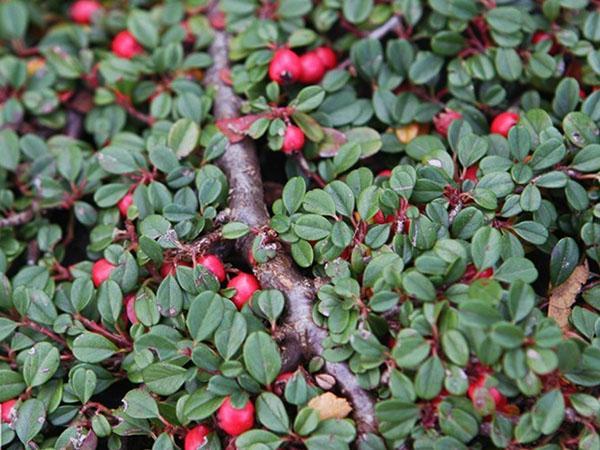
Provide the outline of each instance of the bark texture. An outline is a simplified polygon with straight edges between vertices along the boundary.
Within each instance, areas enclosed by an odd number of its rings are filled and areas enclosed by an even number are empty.
[[[314,281],[300,274],[290,257],[279,244],[275,257],[266,263],[255,266],[254,271],[263,288],[279,289],[286,297],[286,313],[282,327],[284,334],[282,341],[284,356],[284,365],[293,365],[300,353],[306,358],[321,354],[323,349],[323,341],[327,336],[327,332],[312,321],[312,306],[316,291]],[[247,138],[238,143],[231,144],[218,162],[228,178],[230,185],[230,197],[229,204],[231,219],[245,223],[256,230],[265,229],[269,223],[269,217],[264,199],[262,180],[259,163],[254,143]],[[230,87],[222,80],[229,69],[228,52],[228,35],[222,31],[217,31],[209,52],[213,58],[213,67],[207,72],[206,82],[215,89],[214,113],[217,119],[232,118],[238,117],[240,100]],[[325,362],[325,371],[336,379],[337,386],[342,393],[352,404],[354,417],[360,434],[377,431],[374,408],[374,401],[370,394],[360,387],[356,377],[345,363],[337,363]],[[239,250],[247,260],[251,250],[253,236],[239,240],[237,244]],[[300,346],[301,352],[293,353]]]

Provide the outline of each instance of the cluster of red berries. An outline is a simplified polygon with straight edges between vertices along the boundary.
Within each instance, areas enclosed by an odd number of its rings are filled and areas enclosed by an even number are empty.
[[[254,275],[242,272],[240,272],[228,281],[226,288],[231,289],[235,289],[235,293],[231,299],[240,310],[250,299],[256,291],[260,289],[260,284]],[[196,256],[195,263],[203,266],[214,275],[219,282],[224,282],[226,279],[226,270],[221,260],[216,256],[211,254]],[[105,281],[109,279],[116,266],[103,257],[93,264],[91,274],[93,283],[97,287]],[[186,261],[169,261],[163,263],[160,269],[160,273],[163,278],[175,274],[178,265],[187,266],[191,266],[191,263]],[[135,313],[135,294],[129,294],[124,297],[127,318],[131,324],[139,323]]]
[[[143,48],[129,31],[125,30],[118,33],[113,39],[111,46],[112,52],[117,56],[129,59],[143,52]],[[96,0],[78,0],[72,4],[69,10],[70,16],[74,22],[83,25],[89,25],[92,21],[94,15],[99,11],[103,9],[102,5]]]
[[[519,122],[520,118],[519,114],[507,111],[501,113],[494,117],[490,126],[490,130],[492,134],[498,134],[507,137],[511,128]],[[446,137],[450,126],[454,121],[463,117],[461,113],[450,109],[446,109],[433,118],[433,122],[437,132],[444,137]]]
[[[143,52],[143,48],[129,31],[125,30],[118,33],[113,39],[111,46],[112,52],[117,56],[129,59]],[[97,12],[103,9],[102,5],[96,0],[78,0],[72,4],[69,10],[70,16],[74,22],[83,25],[89,25]]]
[[[271,80],[283,85],[298,82],[306,84],[314,84],[320,82],[327,71],[336,67],[337,63],[337,58],[335,52],[329,47],[321,46],[300,56],[293,51],[287,48],[281,48],[275,51],[269,66],[269,76]],[[299,151],[303,148],[305,141],[305,136],[302,130],[298,127],[294,125],[288,124],[283,137],[282,151],[287,154],[292,154]]]
[[[222,404],[217,412],[217,426],[230,436],[237,436],[253,428],[255,409],[252,401],[248,400],[246,404],[241,408],[235,408],[232,404],[228,396]],[[212,431],[207,425],[199,424],[186,433],[184,445],[184,450],[197,450],[203,448],[208,441],[208,436]]]
[[[276,50],[269,66],[269,75],[271,79],[279,84],[291,84],[296,82],[300,82],[306,84],[314,84],[320,82],[327,71],[336,67],[337,63],[337,58],[335,52],[329,47],[321,46],[301,56],[287,48],[281,48]]]

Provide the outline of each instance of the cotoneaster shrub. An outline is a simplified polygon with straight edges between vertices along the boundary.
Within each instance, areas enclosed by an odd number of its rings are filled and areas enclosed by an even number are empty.
[[[0,17],[0,447],[8,449],[343,449],[599,449],[600,399],[600,91],[600,4],[594,0],[323,0],[179,0],[119,2],[1,0]]]

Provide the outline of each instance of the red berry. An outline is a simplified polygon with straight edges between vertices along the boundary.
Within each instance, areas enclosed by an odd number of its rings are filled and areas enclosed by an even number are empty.
[[[478,180],[477,175],[478,168],[478,164],[474,164],[465,169],[463,177],[464,180],[469,180],[475,182],[479,181]]]
[[[276,50],[269,66],[269,75],[272,80],[280,84],[288,84],[296,82],[302,74],[302,67],[300,61],[300,57],[294,52],[285,48]]]
[[[315,84],[320,82],[323,77],[325,73],[325,67],[320,58],[313,52],[310,52],[300,57],[300,64],[302,69],[300,74],[299,81],[305,84]]]
[[[379,224],[390,223],[394,221],[396,217],[392,214],[386,215],[382,214],[384,213],[380,210],[379,209],[373,218],[373,222]]]
[[[129,31],[125,30],[118,33],[114,38],[112,42],[112,51],[115,55],[120,57],[129,59],[143,52],[143,48],[137,41],[133,35]]]
[[[103,258],[95,262],[92,267],[92,280],[96,288],[103,282],[107,280],[110,276],[112,272],[117,266],[111,264],[107,259]]]
[[[237,436],[251,429],[254,425],[254,406],[250,400],[240,409],[234,408],[229,397],[227,397],[217,412],[217,422],[219,427],[224,431],[231,436]]]
[[[186,433],[184,445],[184,450],[199,450],[203,448],[206,444],[208,440],[208,434],[211,433],[211,429],[204,425],[200,424],[190,430]]]
[[[507,137],[510,129],[514,126],[519,122],[519,115],[515,113],[509,112],[505,112],[496,116],[493,120],[491,124],[491,133],[495,134],[499,134],[505,137]]]
[[[487,279],[492,277],[494,273],[494,272],[493,268],[489,267],[480,272],[476,274],[475,279]]]
[[[284,384],[288,382],[290,378],[292,378],[294,374],[294,372],[285,372],[280,374],[279,374],[275,380],[275,383],[284,383]]]
[[[284,394],[286,386],[289,380],[294,376],[294,372],[284,372],[277,376],[273,384],[272,389],[276,395],[281,396]]]
[[[242,272],[228,281],[227,288],[235,288],[237,293],[231,298],[239,310],[250,300],[255,291],[260,289],[259,283],[255,276]]]
[[[499,390],[494,387],[492,387],[488,389],[488,390],[494,401],[496,409],[499,410],[503,408],[507,404],[507,400],[505,396],[501,394]]]
[[[477,398],[478,391],[485,387],[486,382],[487,378],[486,375],[481,375],[475,382],[471,383],[468,389],[467,393],[472,402],[476,402]],[[507,403],[506,397],[499,392],[497,388],[493,387],[489,387],[487,390],[493,400],[495,405],[495,409],[499,410],[505,407]]]
[[[12,414],[14,407],[17,402],[15,399],[11,399],[4,402],[0,403],[0,408],[1,412],[0,419],[0,423],[10,423],[12,420]]]
[[[197,263],[203,266],[213,274],[220,282],[224,281],[226,277],[225,268],[221,260],[217,256],[209,254],[210,255],[204,255],[196,258]]]
[[[535,45],[541,42],[546,41],[551,41],[552,45],[549,51],[549,55],[554,55],[558,53],[560,49],[560,45],[556,41],[554,36],[546,32],[539,30],[533,34],[532,39],[532,43]]]
[[[444,137],[447,137],[448,130],[451,124],[456,120],[462,118],[462,114],[456,111],[449,109],[445,109],[447,110],[441,112],[433,118],[433,122],[437,132]]]
[[[87,24],[91,23],[92,17],[96,11],[102,9],[102,5],[98,2],[94,0],[78,0],[72,4],[69,10],[70,16],[74,22],[81,24]]]
[[[249,264],[253,267],[257,265],[257,263],[254,257],[254,255],[252,250],[251,248],[248,252],[248,257],[247,259]]]
[[[539,30],[533,34],[532,38],[532,42],[533,44],[537,44],[543,41],[549,40],[553,40],[553,38],[549,33]]]
[[[283,140],[282,149],[283,153],[290,154],[300,151],[303,147],[305,142],[305,138],[304,134],[300,128],[294,125],[288,125],[285,132]]]
[[[117,205],[120,212],[123,217],[127,217],[128,208],[133,204],[133,195],[130,193],[128,193],[119,201]]]
[[[330,70],[336,67],[337,63],[337,57],[335,53],[332,49],[328,47],[323,46],[317,48],[313,51],[323,64],[326,70]]]
[[[127,318],[132,325],[139,323],[139,321],[136,314],[135,309],[136,294],[129,294],[125,296],[123,301],[125,305]]]
[[[170,275],[175,275],[176,273],[176,268],[180,265],[190,267],[191,265],[189,262],[185,261],[176,261],[178,262],[172,261],[164,261],[160,269],[160,273],[163,278],[165,278]]]
[[[381,171],[376,175],[379,177],[389,177],[392,175],[392,171],[389,169],[385,169]]]

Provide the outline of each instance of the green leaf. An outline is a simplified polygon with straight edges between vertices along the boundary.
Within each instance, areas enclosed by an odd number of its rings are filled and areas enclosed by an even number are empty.
[[[147,12],[139,10],[133,10],[129,15],[127,22],[127,26],[135,38],[139,42],[144,46],[151,49],[157,47],[159,40],[158,30],[154,23],[153,24],[152,16]]]
[[[17,396],[23,392],[27,386],[24,381],[20,373],[16,372],[6,369],[0,369],[0,379],[3,381],[0,384],[0,402],[4,402]]]
[[[309,242],[303,240],[299,240],[291,245],[291,253],[294,260],[300,267],[307,268],[311,266],[313,262],[314,258],[314,254],[313,249]]]
[[[143,379],[148,389],[157,394],[162,395],[171,395],[178,391],[187,378],[187,371],[185,368],[164,362],[160,362],[146,367],[142,372]]]
[[[60,365],[60,357],[58,349],[51,344],[46,342],[41,342],[28,349],[23,368],[23,377],[28,386],[33,387],[40,386],[50,380]]]
[[[249,226],[245,224],[240,222],[229,222],[223,226],[222,230],[222,234],[225,239],[237,239],[246,235],[250,231]]]
[[[570,237],[566,237],[559,240],[552,250],[550,261],[550,279],[553,285],[557,286],[565,282],[573,272],[578,265],[580,256],[578,246],[574,239]]]
[[[481,227],[475,234],[472,239],[471,254],[475,265],[479,271],[494,266],[494,265],[500,257],[501,247],[501,235],[499,231],[491,227]]]
[[[97,377],[94,371],[90,369],[86,369],[80,366],[71,373],[70,381],[70,385],[77,397],[83,404],[87,403],[94,393],[97,385]]]
[[[1,317],[0,318],[0,341],[4,341],[16,328],[17,327],[17,323],[7,318]]]
[[[556,115],[560,118],[562,118],[575,109],[579,100],[579,83],[573,78],[568,77],[561,80],[556,89],[555,95],[552,104],[553,109]]]
[[[290,425],[288,416],[283,402],[275,394],[268,392],[264,392],[256,399],[256,408],[258,420],[268,429],[277,433],[288,433]]]
[[[44,403],[38,399],[33,398],[26,401],[19,407],[17,418],[15,425],[15,430],[20,440],[23,444],[28,444],[42,429],[46,421],[46,413]]]
[[[106,338],[98,334],[86,332],[78,336],[73,343],[73,353],[78,360],[89,363],[98,363],[112,356],[118,349],[113,343]]]
[[[444,352],[453,363],[463,367],[467,365],[469,357],[469,347],[467,342],[463,335],[457,330],[449,330],[442,335],[442,339],[441,341]]]
[[[417,52],[417,57],[410,67],[409,74],[409,78],[414,84],[419,85],[428,83],[436,77],[444,64],[444,59],[430,52],[425,51]]]
[[[306,183],[302,177],[294,177],[289,179],[284,188],[282,194],[283,203],[287,211],[290,215],[296,212],[302,204],[306,191]]]
[[[2,158],[0,158],[0,167],[12,171],[16,170],[20,157],[19,140],[17,134],[13,131],[9,129],[0,130],[0,148],[2,148]],[[2,9],[0,9],[0,17],[2,17]],[[0,6],[0,8],[4,5],[8,5],[5,3]]]
[[[374,5],[374,0],[343,0],[342,9],[344,16],[349,22],[354,24],[358,24],[365,21],[370,15]]]
[[[159,414],[158,406],[156,401],[147,391],[140,389],[133,389],[126,394],[123,400],[124,410],[128,416],[137,419],[146,419],[157,418]]]
[[[204,386],[189,396],[185,401],[183,407],[183,413],[188,420],[200,421],[209,417],[221,406],[224,397],[215,395],[207,390]]]
[[[294,232],[301,238],[310,241],[319,240],[328,237],[331,231],[332,225],[328,220],[321,216],[314,214],[307,214],[301,216],[293,225]]]
[[[564,419],[565,409],[564,399],[561,390],[553,390],[546,393],[537,400],[532,411],[532,424],[535,429],[545,435],[549,435],[557,431]]]
[[[592,144],[587,146],[576,153],[571,163],[571,167],[576,170],[584,172],[596,172],[600,171],[600,145],[596,144]]]
[[[305,194],[302,205],[303,209],[311,213],[322,215],[335,217],[336,210],[336,206],[331,195],[322,189],[314,189]]]
[[[439,357],[433,356],[426,360],[419,368],[415,377],[415,391],[419,397],[428,400],[435,398],[438,395],[442,388],[445,374],[443,366]]]
[[[257,331],[249,335],[244,345],[243,350],[244,363],[251,376],[263,385],[268,385],[273,382],[279,373],[281,368],[281,359],[277,345],[269,335],[261,331]]]
[[[496,51],[495,60],[495,64],[498,75],[503,79],[507,81],[516,81],[521,75],[523,67],[520,57],[514,49],[510,48],[498,48]]]
[[[541,224],[537,222],[531,221],[523,221],[514,225],[513,228],[516,234],[525,240],[533,244],[540,245],[544,244],[548,238],[548,230]]]
[[[380,150],[382,146],[382,142],[381,135],[374,129],[367,127],[358,127],[349,129],[345,133],[347,141],[359,146],[361,159],[363,159],[372,156]]]
[[[172,125],[169,131],[167,141],[168,146],[173,150],[178,158],[182,158],[188,156],[197,146],[200,135],[200,129],[198,125],[189,118],[180,119]]]
[[[273,289],[267,289],[261,291],[254,297],[253,304],[257,306],[261,313],[272,323],[276,321],[282,313],[285,305],[285,299],[283,295],[280,291]]]
[[[292,103],[291,106],[294,106],[297,111],[304,112],[308,112],[313,110],[319,107],[323,101],[325,97],[325,92],[322,87],[318,86],[308,86],[300,91],[296,98]]]
[[[29,17],[29,13],[26,5],[27,4],[20,0],[9,0],[0,4],[0,36],[2,36],[6,39],[15,39],[23,37],[27,28]]]
[[[123,148],[115,147],[105,147],[101,152],[100,151],[97,155],[101,167],[110,173],[117,174],[122,174],[131,173],[140,170],[131,152]]]
[[[222,298],[218,295],[212,292],[203,292],[192,300],[187,317],[187,326],[192,338],[197,341],[202,341],[210,337],[222,322],[225,309],[225,304]]]

